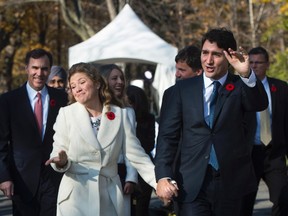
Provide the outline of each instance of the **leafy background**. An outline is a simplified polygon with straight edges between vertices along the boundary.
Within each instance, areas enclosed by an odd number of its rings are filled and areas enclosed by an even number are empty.
[[[21,85],[26,79],[24,68],[24,58],[27,51],[33,48],[42,47],[51,51],[54,57],[54,64],[61,65],[68,70],[68,48],[94,35],[111,21],[123,7],[128,2],[136,13],[148,27],[162,38],[180,49],[191,44],[199,46],[202,34],[212,27],[227,27],[233,31],[239,45],[248,50],[256,46],[262,46],[269,51],[271,63],[269,75],[283,80],[288,81],[288,51],[287,47],[288,11],[288,2],[284,0],[188,0],[133,0],[127,1],[117,0],[0,0],[0,93],[8,91]],[[126,67],[130,70],[129,76],[133,78],[141,77],[143,72],[148,69],[153,71],[153,67],[148,65],[144,66],[135,65]]]

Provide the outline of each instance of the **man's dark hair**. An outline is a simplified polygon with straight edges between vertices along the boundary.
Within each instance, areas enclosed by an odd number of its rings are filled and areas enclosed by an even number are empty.
[[[25,60],[25,64],[28,65],[29,63],[30,58],[37,59],[38,59],[46,55],[48,58],[50,63],[50,67],[52,67],[53,63],[53,58],[51,53],[43,49],[39,48],[35,49],[34,49],[30,51],[26,54]]]
[[[181,61],[186,62],[187,65],[194,70],[202,69],[200,55],[201,57],[201,51],[198,47],[191,45],[186,47],[185,47],[179,51],[175,58],[175,62]]]
[[[269,62],[269,55],[267,51],[263,47],[259,46],[259,47],[252,48],[249,52],[248,54],[250,55],[257,54],[262,54],[265,58],[266,62]]]
[[[228,48],[230,48],[234,50],[237,50],[237,44],[235,39],[233,33],[225,28],[216,28],[208,31],[202,38],[202,48],[204,43],[207,40],[212,43],[215,42],[219,48],[221,48],[225,50],[226,51],[228,51]]]

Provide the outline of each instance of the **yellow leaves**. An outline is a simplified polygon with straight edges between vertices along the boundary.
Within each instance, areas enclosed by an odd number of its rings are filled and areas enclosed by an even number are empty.
[[[285,3],[282,7],[281,6],[279,11],[280,13],[281,14],[285,16],[288,16],[288,3]]]

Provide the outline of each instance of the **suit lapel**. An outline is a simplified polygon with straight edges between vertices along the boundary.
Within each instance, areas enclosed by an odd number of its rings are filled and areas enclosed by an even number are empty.
[[[56,118],[58,114],[59,108],[60,110],[60,105],[59,100],[60,100],[54,92],[50,90],[51,89],[47,87],[48,92],[49,96],[48,112],[47,119],[46,129],[44,134],[44,138],[45,136],[47,131],[52,129]]]
[[[268,86],[269,84],[269,89],[271,96],[271,101],[272,115],[273,117],[274,112],[272,111],[276,109],[276,102],[277,100],[276,87],[272,80],[268,77],[267,76]]]
[[[219,117],[221,111],[226,100],[234,89],[235,87],[235,78],[237,77],[231,74],[229,72],[226,80],[224,84],[219,90],[218,98],[217,101],[215,109],[214,119],[213,123],[214,121],[213,128],[215,124],[216,125],[218,117]]]
[[[204,110],[203,93],[204,83],[203,76],[199,76],[192,78],[196,81],[194,83],[190,85],[191,87],[191,92],[188,94],[192,95],[188,97],[194,99],[188,100],[191,102],[191,106],[196,107],[197,107],[197,112],[195,112],[200,114],[198,115],[197,113],[196,117],[202,118],[203,124],[207,124],[206,123],[204,116]],[[199,81],[196,80],[199,79]],[[209,127],[208,124],[207,126]],[[196,105],[198,106],[195,106]]]
[[[19,108],[20,113],[23,113],[23,117],[25,117],[28,124],[31,124],[33,128],[34,128],[36,132],[37,130],[37,134],[39,134],[37,125],[33,110],[31,106],[26,87],[26,84],[24,84],[20,90],[19,98],[17,99],[19,106],[17,109]],[[40,139],[40,136],[39,137]]]

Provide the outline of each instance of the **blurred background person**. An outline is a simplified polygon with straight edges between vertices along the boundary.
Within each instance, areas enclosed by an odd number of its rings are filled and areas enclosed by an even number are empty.
[[[176,66],[176,72],[175,74],[176,80],[179,80],[201,75],[203,71],[201,64],[200,56],[201,54],[201,50],[197,47],[193,45],[190,45],[185,47],[179,51],[175,58]]]
[[[59,89],[64,90],[66,91],[67,83],[67,74],[63,67],[54,65],[54,66],[51,67],[51,72],[47,80],[47,85],[51,87]]]
[[[140,142],[146,153],[150,156],[151,160],[153,159],[151,152],[153,150],[155,142],[155,116],[149,112],[149,104],[147,96],[144,90],[138,87],[131,85],[127,87],[127,94],[129,101],[133,108],[135,112],[136,118],[136,135]],[[134,194],[134,198],[136,202],[135,205],[135,216],[149,216],[149,207],[151,196],[152,190],[153,188],[143,180],[139,174],[137,189]]]
[[[135,113],[128,100],[126,93],[126,82],[125,75],[121,68],[115,64],[104,64],[106,65],[97,66],[101,75],[103,76],[108,86],[109,90],[114,97],[121,105],[121,106],[126,108],[130,122],[133,127],[133,132],[136,133],[136,124]],[[125,215],[129,216],[130,214],[133,216],[134,214],[134,207],[133,200],[131,196],[135,189],[135,186],[138,182],[138,174],[136,169],[132,167],[129,161],[121,154],[119,158],[118,165],[118,172],[121,179],[123,185],[124,197],[125,207],[126,205],[125,211]]]
[[[258,186],[261,179],[263,179],[267,186],[269,191],[270,200],[273,204],[271,216],[287,216],[288,195],[287,190],[287,170],[286,161],[288,142],[288,87],[286,82],[267,76],[267,72],[270,64],[268,52],[262,47],[254,47],[249,52],[249,57],[250,65],[257,77],[263,84],[269,100],[269,105],[266,111],[254,113],[249,118],[250,125],[248,125],[250,131],[253,131],[252,138],[248,137],[252,140],[252,159]],[[256,199],[257,191],[256,191],[249,194],[243,198],[243,202],[241,210],[241,216],[252,216],[254,205]],[[263,121],[266,117],[262,115],[267,111],[267,120]],[[265,124],[268,130],[263,132],[262,127],[264,128]],[[269,136],[266,137],[262,137],[262,132]]]

